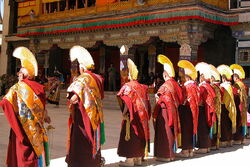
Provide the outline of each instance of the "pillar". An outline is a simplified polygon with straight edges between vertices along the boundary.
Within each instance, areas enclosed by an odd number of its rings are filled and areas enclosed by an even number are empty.
[[[149,72],[148,70],[149,73],[153,72],[155,74],[156,59],[157,55],[156,57],[156,47],[154,45],[150,45],[148,49],[148,54],[149,68]]]
[[[104,46],[101,46],[100,49],[99,57],[100,65],[99,72],[104,75],[105,73],[105,63],[106,65],[105,60],[106,50]]]
[[[3,22],[2,26],[3,24],[2,38],[2,42],[0,58],[1,65],[0,68],[0,75],[6,74],[7,72],[8,57],[7,52],[8,47],[8,43],[5,39],[5,35],[6,37],[9,33],[9,24],[10,14],[10,10],[11,6],[9,6],[9,2],[10,1],[6,0],[4,2],[4,9]]]
[[[66,0],[66,10],[69,10],[69,0]]]
[[[185,43],[182,43],[180,49],[180,54],[179,59],[182,60],[187,60],[191,61],[192,48],[191,48],[189,44]]]
[[[58,1],[57,4],[57,12],[61,11],[60,10],[60,1]]]
[[[76,4],[75,9],[78,9],[79,3],[79,1],[77,0],[76,1],[75,6]]]

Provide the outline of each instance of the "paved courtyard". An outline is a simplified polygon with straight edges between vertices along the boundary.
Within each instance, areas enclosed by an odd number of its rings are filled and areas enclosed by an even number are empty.
[[[153,160],[152,153],[149,156],[147,161],[143,162],[145,166],[157,166],[161,167],[165,166],[172,167],[187,167],[214,166],[223,165],[229,167],[231,166],[242,165],[248,166],[247,162],[249,162],[250,154],[250,139],[248,139],[244,145],[239,146],[235,146],[228,148],[224,148],[210,153],[205,155],[195,155],[195,157],[191,159],[177,159],[176,161],[168,163],[160,163]],[[67,166],[64,162],[66,151],[67,125],[68,112],[64,104],[57,108],[53,105],[48,104],[47,108],[50,114],[52,120],[52,124],[56,129],[49,133],[49,136],[51,140],[50,145],[50,150],[52,162],[51,163],[51,167],[65,167]],[[117,156],[116,151],[117,146],[119,138],[121,118],[121,114],[119,110],[104,110],[105,116],[105,124],[106,136],[107,140],[103,148],[102,154],[106,160],[106,166],[111,167],[118,166],[118,162],[124,159]],[[2,112],[2,109],[0,109],[0,129],[1,127],[0,136],[0,167],[6,167],[5,163],[7,146],[9,133],[9,126],[6,119]],[[151,141],[152,143],[153,132],[153,128],[151,124]],[[153,150],[152,146],[150,150]]]

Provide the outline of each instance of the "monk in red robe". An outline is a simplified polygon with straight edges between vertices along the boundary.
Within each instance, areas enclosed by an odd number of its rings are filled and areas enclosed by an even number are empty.
[[[150,105],[148,93],[148,86],[141,84],[136,81],[138,75],[138,71],[132,60],[128,59],[129,77],[129,82],[123,85],[123,86],[117,94],[118,98],[122,101],[120,104],[123,117],[121,128],[120,138],[118,148],[118,155],[122,157],[126,157],[126,161],[118,163],[121,166],[127,166],[142,165],[142,157],[147,156],[147,152],[149,151],[149,144],[150,137],[149,130],[149,126],[148,122],[150,118]]]
[[[246,137],[247,129],[247,106],[248,92],[248,88],[242,81],[245,77],[245,73],[243,68],[239,65],[238,64],[234,64],[229,67],[233,70],[233,76],[234,84],[233,86],[235,90],[234,92],[235,98],[234,97],[237,111],[236,122],[236,132],[233,137],[234,143],[235,144],[243,144],[244,140],[245,135]]]
[[[209,66],[207,63],[201,62],[195,66],[197,71],[201,72],[200,73],[199,95],[200,95],[199,109],[198,128],[198,136],[197,147],[200,149],[195,152],[198,153],[206,153],[210,152],[211,142],[210,136],[212,139],[213,133],[213,125],[216,120],[215,109],[215,99],[216,95],[214,90],[212,86],[211,86],[209,82],[210,80],[210,71]]]
[[[164,65],[164,69],[163,76],[165,83],[161,86],[156,94],[156,106],[153,114],[153,118],[155,130],[154,151],[154,155],[157,161],[161,161],[166,162],[174,160],[176,148],[178,147],[178,137],[180,140],[181,131],[180,127],[180,123],[178,109],[179,106],[182,102],[182,91],[180,87],[176,81],[171,77],[174,77],[175,73],[173,66],[171,62],[167,57],[163,55],[158,55],[158,62]]]
[[[198,124],[199,104],[199,91],[196,82],[194,81],[197,77],[197,72],[193,64],[186,60],[182,60],[178,62],[178,66],[181,68],[180,75],[181,77],[185,77],[185,82],[182,88],[183,92],[184,101],[182,105],[180,106],[179,111],[181,126],[181,135],[182,133],[181,144],[182,152],[178,154],[178,156],[183,157],[192,157],[193,155],[193,150],[196,143],[197,131]]]
[[[233,135],[236,131],[236,113],[237,115],[236,107],[234,99],[233,88],[230,81],[233,73],[229,66],[225,65],[221,65],[217,67],[217,69],[222,77],[222,83],[220,84],[222,97],[221,119],[221,138],[220,147],[232,146]]]
[[[102,109],[103,89],[103,78],[100,76],[89,71],[94,68],[94,62],[91,56],[88,51],[84,48],[80,46],[74,46],[70,51],[70,57],[72,62],[77,59],[80,65],[80,76],[77,77],[69,87],[67,90],[68,94],[68,100],[70,115],[68,123],[69,132],[68,139],[68,152],[66,157],[66,161],[69,167],[98,167],[102,166],[101,153],[101,144],[104,144],[105,140],[104,127],[103,113]]]
[[[36,60],[34,56],[26,47],[20,47],[14,50],[13,56],[21,59],[22,67],[18,73],[19,80],[16,84],[11,87],[9,91],[4,97],[0,104],[3,108],[3,109],[11,128],[10,132],[7,159],[6,163],[8,167],[44,167],[49,166],[48,139],[44,126],[44,122],[50,122],[50,119],[47,114],[45,107],[46,96],[45,95],[44,86],[41,85],[33,80],[37,73],[37,69],[38,69]]]
[[[221,130],[221,117],[222,97],[222,93],[220,87],[220,74],[216,68],[212,65],[210,64],[209,66],[211,74],[211,85],[213,88],[215,92],[216,97],[215,98],[214,105],[215,103],[215,109],[216,119],[213,125],[213,137],[211,143],[211,149],[216,150],[217,148],[218,150],[220,146]]]

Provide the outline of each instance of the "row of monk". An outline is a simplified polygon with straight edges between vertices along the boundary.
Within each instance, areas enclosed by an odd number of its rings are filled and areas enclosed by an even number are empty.
[[[217,149],[235,144],[242,144],[246,135],[247,129],[247,87],[242,81],[245,77],[245,73],[242,67],[236,64],[229,66],[221,65],[216,68],[212,65],[202,62],[195,66],[187,60],[180,60],[178,64],[181,83],[174,81],[175,73],[172,62],[165,56],[160,54],[157,59],[164,67],[163,77],[165,82],[155,95],[156,104],[152,112],[149,100],[148,87],[137,82],[138,70],[131,58],[127,60],[129,82],[124,84],[117,95],[123,118],[118,149],[118,155],[127,159],[119,163],[120,166],[129,166],[142,165],[142,160],[149,152],[150,143],[149,122],[152,116],[155,131],[154,144],[154,155],[156,160],[168,162],[174,160],[175,156],[186,157],[192,157],[195,148],[197,153],[208,153],[212,149]],[[11,127],[7,159],[7,167],[46,167],[50,164],[47,130],[44,126],[45,122],[50,123],[50,118],[45,107],[46,98],[43,86],[33,80],[37,73],[37,62],[31,51],[24,47],[19,47],[13,52],[13,56],[20,59],[22,67],[18,73],[19,82],[13,85],[0,103]],[[99,167],[104,165],[101,155],[101,146],[105,141],[104,123],[102,105],[103,93],[103,77],[91,72],[94,67],[94,62],[89,52],[81,46],[74,46],[70,51],[71,62],[77,60],[79,64],[80,75],[75,78],[67,90],[68,106],[70,113],[68,124],[69,131],[66,161],[69,167]],[[122,55],[128,54],[127,48],[122,46],[120,50]],[[175,154],[177,148],[181,148],[182,152]],[[230,81],[233,75],[234,86]],[[199,81],[196,81],[199,72]]]

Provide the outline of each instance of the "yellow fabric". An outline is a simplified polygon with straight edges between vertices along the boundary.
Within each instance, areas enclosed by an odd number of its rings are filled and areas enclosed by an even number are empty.
[[[22,67],[26,68],[28,72],[28,75],[31,77],[37,76],[38,71],[38,67],[36,59],[32,52],[27,48],[25,47],[19,47],[15,49],[13,53],[13,56],[21,60],[21,63]]]
[[[209,65],[208,64],[204,62],[199,62],[201,63],[196,64],[195,69],[200,72],[201,76],[202,74],[206,80],[209,80],[211,77],[210,68],[209,70]]]
[[[125,115],[124,120],[126,120],[126,130],[125,141],[129,141],[130,139],[130,120],[128,114],[126,114],[126,117]]]
[[[43,154],[44,150],[44,142],[48,142],[48,138],[46,134],[46,130],[43,126],[44,118],[44,105],[34,92],[28,85],[23,82],[18,82],[18,83],[11,87],[9,91],[5,96],[4,98],[6,98],[12,105],[15,112],[18,113],[17,116],[35,152],[38,157]]]
[[[247,126],[247,98],[248,98],[246,90],[244,83],[241,82],[243,81],[237,81],[237,83],[236,81],[234,85],[237,89],[240,97],[240,101],[241,107],[240,105],[241,110],[242,124],[242,126]]]
[[[129,74],[130,74],[132,80],[137,80],[138,74],[138,72],[137,67],[131,59],[128,59],[127,63],[128,63]]]
[[[118,1],[116,0],[96,0],[96,4],[97,6],[102,5],[106,5],[110,3],[114,3]]]
[[[220,85],[225,89],[222,99],[222,104],[225,104],[226,109],[229,111],[229,116],[232,123],[232,133],[235,133],[236,131],[236,115],[237,113],[235,104],[234,99],[233,91],[232,86],[228,83],[224,83]]]
[[[159,63],[163,64],[161,65],[168,64],[169,65],[171,69],[171,74],[173,74],[169,76],[171,77],[175,77],[175,72],[173,66],[173,65],[170,59],[164,55],[160,54],[161,55],[158,55],[157,59]]]
[[[220,74],[218,70],[217,71],[217,67],[216,69],[213,65],[209,64],[209,68],[211,73],[211,78],[213,76],[214,77],[216,81],[220,81],[221,79],[220,78]]]
[[[223,64],[223,65],[218,66],[217,69],[221,75],[225,75],[228,80],[230,80],[232,75],[233,75],[232,71],[229,66]]]
[[[211,85],[215,91],[216,96],[215,99],[215,110],[217,118],[217,127],[216,132],[217,130],[217,140],[216,144],[218,148],[219,146],[219,145],[221,134],[221,95],[220,88],[215,85],[211,84],[213,85]],[[216,128],[216,125],[215,127]]]
[[[84,107],[91,122],[92,127],[94,131],[95,131],[101,122],[105,122],[103,120],[103,113],[102,106],[101,93],[94,78],[89,74],[85,73],[83,73],[72,83],[68,89],[68,92],[74,92],[78,95],[80,99],[83,103]]]
[[[180,60],[178,63],[178,67],[183,68],[185,72],[186,73],[184,74],[190,76],[194,81],[197,77],[197,72],[195,68],[192,63],[186,60]]]
[[[235,70],[235,69],[238,70],[240,73],[236,73],[237,74],[239,75],[240,79],[244,79],[245,78],[245,72],[244,69],[242,68],[243,67],[237,64],[232,64],[230,67],[232,70]],[[235,72],[234,73],[235,73]]]

